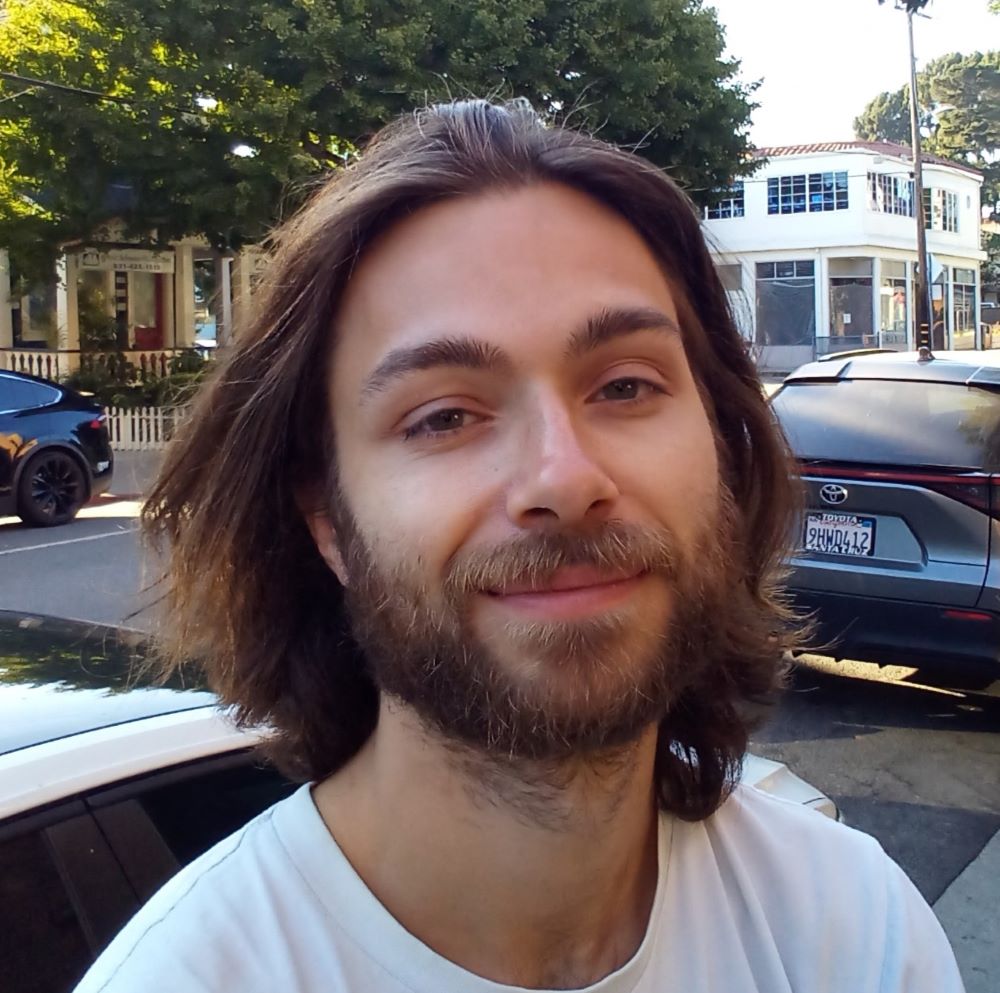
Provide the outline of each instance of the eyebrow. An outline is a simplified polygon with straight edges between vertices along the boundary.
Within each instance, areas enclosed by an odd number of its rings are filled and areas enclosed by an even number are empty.
[[[589,318],[583,328],[571,335],[565,353],[567,358],[577,358],[618,338],[642,331],[653,330],[666,332],[672,336],[682,334],[677,321],[653,307],[636,307],[632,308],[607,308]]]
[[[488,371],[509,371],[513,364],[510,360],[498,347],[470,337],[461,336],[436,339],[416,345],[393,350],[381,361],[366,381],[361,393],[362,402],[385,390],[389,384],[413,372],[439,367],[452,367]]]
[[[501,349],[494,345],[468,336],[449,336],[393,350],[382,359],[367,379],[361,391],[362,404],[382,392],[392,383],[414,372],[440,367],[451,367],[493,372],[510,372],[515,364]],[[585,324],[571,335],[565,351],[565,359],[578,358],[618,338],[646,330],[662,331],[672,336],[681,334],[677,321],[655,308],[638,307],[634,308],[607,308],[588,318]]]

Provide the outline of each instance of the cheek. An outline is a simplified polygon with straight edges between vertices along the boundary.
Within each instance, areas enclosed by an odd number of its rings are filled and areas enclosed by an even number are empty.
[[[379,561],[409,568],[432,581],[441,575],[448,561],[481,526],[497,502],[494,488],[499,475],[488,464],[434,457],[397,460],[355,459],[346,453],[341,463],[344,476],[342,489],[362,534],[367,536]]]
[[[666,429],[661,425],[653,444],[644,446],[643,453],[632,451],[625,460],[619,459],[623,479],[628,480],[622,488],[626,494],[634,493],[649,512],[683,539],[692,541],[701,537],[706,521],[717,506],[720,487],[719,462],[715,439],[709,420],[703,411],[697,411],[680,421],[674,419]]]

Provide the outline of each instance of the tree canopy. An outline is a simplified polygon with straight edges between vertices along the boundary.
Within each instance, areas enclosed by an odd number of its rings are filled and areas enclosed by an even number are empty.
[[[724,39],[714,12],[697,0],[249,0],[241,5],[222,0],[7,0],[0,28],[0,242],[42,256],[59,242],[86,237],[107,218],[122,218],[132,232],[165,240],[199,232],[223,250],[257,238],[301,196],[312,177],[342,164],[367,137],[397,114],[433,100],[470,95],[526,96],[538,109],[645,154],[701,198],[751,169],[747,136],[753,88],[737,81],[738,62],[723,58]]]
[[[994,213],[1000,213],[1000,51],[966,54],[951,53],[932,61],[916,77],[925,150],[972,166],[984,173],[983,204],[990,205]],[[854,123],[857,137],[864,140],[884,139],[909,144],[910,139],[908,86],[897,91],[881,93],[870,102]]]

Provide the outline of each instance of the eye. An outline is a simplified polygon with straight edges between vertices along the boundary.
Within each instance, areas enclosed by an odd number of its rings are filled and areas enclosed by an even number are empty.
[[[637,377],[622,377],[608,382],[597,391],[596,396],[600,399],[621,402],[634,402],[646,399],[655,394],[661,394],[665,391],[655,384]]]
[[[404,440],[408,440],[420,437],[433,438],[453,434],[479,419],[473,413],[461,408],[442,408],[428,414],[406,427],[403,433]]]

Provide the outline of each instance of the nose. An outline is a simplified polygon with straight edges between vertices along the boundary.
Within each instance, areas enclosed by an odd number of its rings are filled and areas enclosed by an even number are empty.
[[[592,448],[574,424],[569,412],[559,403],[554,401],[533,412],[527,433],[514,456],[517,462],[517,471],[507,496],[507,515],[517,527],[554,526],[564,527],[589,523],[607,515],[619,494],[618,486],[595,457]]]

